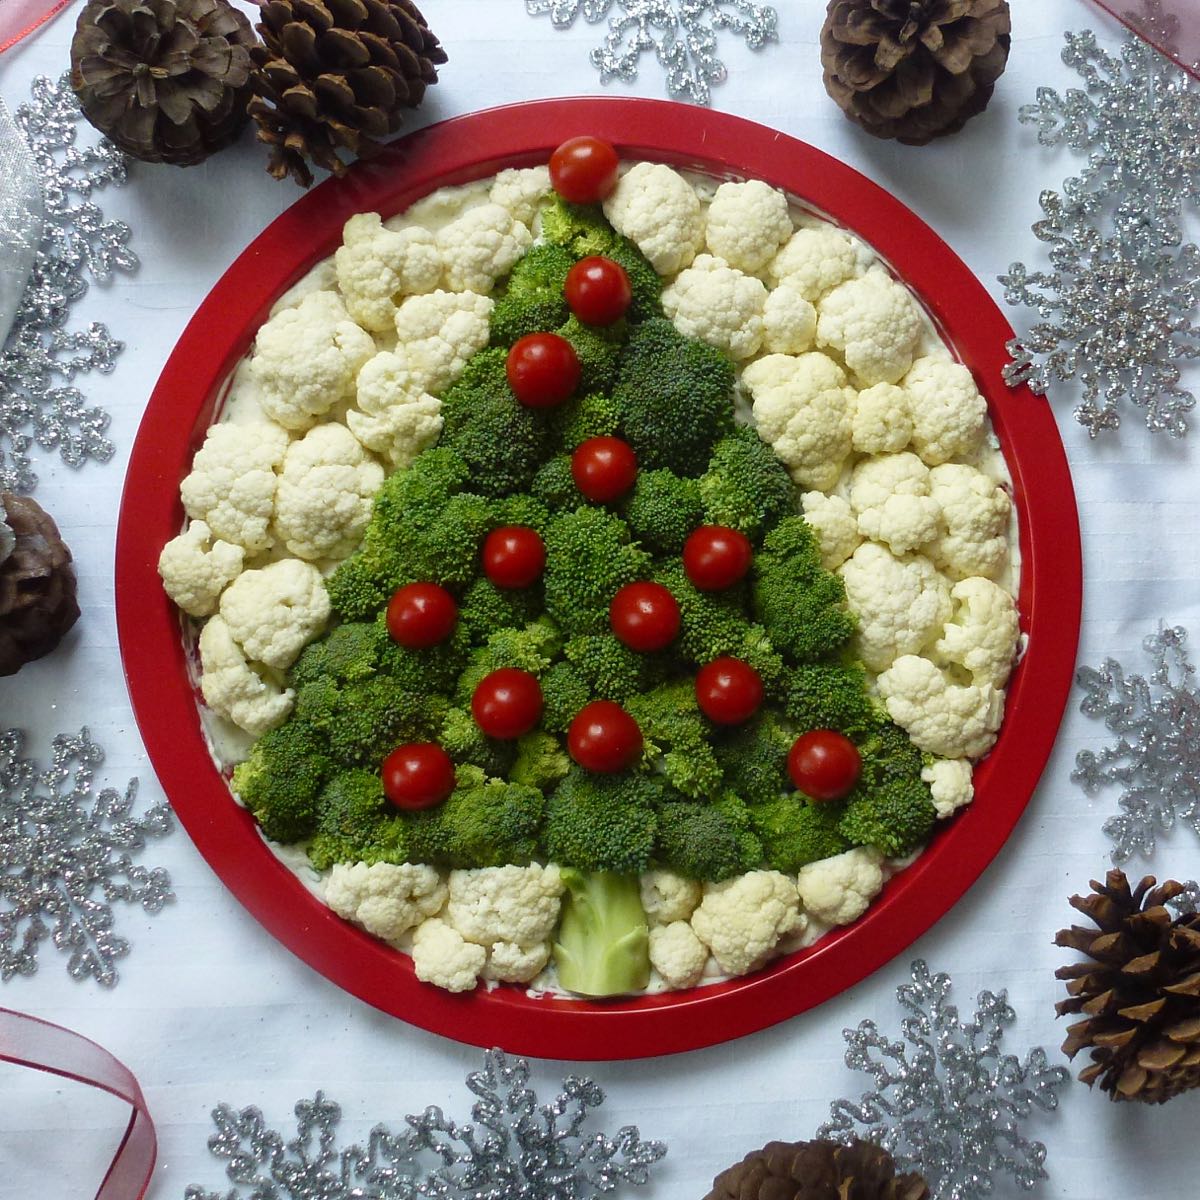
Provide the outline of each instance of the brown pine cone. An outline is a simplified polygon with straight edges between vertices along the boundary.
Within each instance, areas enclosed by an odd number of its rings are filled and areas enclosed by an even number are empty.
[[[0,540],[0,548],[13,544],[6,557],[0,552],[0,676],[15,674],[23,665],[52,651],[81,614],[76,601],[76,581],[69,552],[54,522],[36,502],[24,496],[2,493],[0,497],[0,520],[13,534]]]
[[[313,181],[306,159],[340,176],[348,168],[337,154],[340,148],[365,158],[381,150],[382,140],[399,131],[404,109],[419,106],[427,86],[437,81],[436,66],[448,58],[411,0],[260,0],[262,20],[257,28],[264,42],[252,52],[256,66],[250,114],[259,126],[258,139],[272,147],[268,170],[277,179],[289,175],[305,188]]]
[[[81,11],[71,49],[71,81],[86,118],[131,156],[145,161],[193,165],[234,141],[246,123],[251,64],[249,49],[257,40],[246,17],[224,0],[90,0]]]
[[[1071,897],[1070,904],[1089,918],[1099,930],[1077,926],[1058,932],[1054,943],[1084,952],[1088,960],[1058,970],[1055,977],[1066,980],[1070,998],[1057,1004],[1057,1014],[1084,1013],[1086,1018],[1070,1027],[1062,1049],[1072,1059],[1080,1050],[1090,1049],[1091,1062],[1078,1077],[1090,1086],[1098,1082],[1112,1099],[1161,1103],[1200,1084],[1200,914],[1173,915],[1164,903],[1185,891],[1184,885],[1171,880],[1156,888],[1154,876],[1146,876],[1132,891],[1123,871],[1111,870],[1104,885],[1091,881],[1092,894]]]
[[[930,1193],[925,1180],[916,1173],[896,1174],[896,1163],[889,1152],[870,1142],[856,1140],[848,1144],[825,1141],[788,1143],[771,1142],[717,1176],[706,1200],[928,1200]]]
[[[826,89],[849,117],[873,135],[916,145],[960,130],[968,119],[984,110],[1007,63],[1011,27],[1008,0],[830,0],[821,34],[821,55]]]

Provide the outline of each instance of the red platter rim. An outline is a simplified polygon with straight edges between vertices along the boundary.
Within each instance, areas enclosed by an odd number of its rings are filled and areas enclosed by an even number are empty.
[[[122,500],[116,550],[116,608],[120,646],[132,705],[151,761],[174,810],[212,869],[264,928],[316,971],[383,1011],[457,1041],[530,1055],[581,1060],[625,1059],[681,1052],[743,1036],[800,1013],[858,982],[908,946],[949,910],[997,854],[1026,807],[1049,757],[1071,686],[1079,628],[1082,580],[1078,519],[1069,468],[1051,411],[1024,387],[1008,389],[1001,377],[1012,329],[984,287],[939,236],[896,198],[851,168],[810,145],[738,117],[650,99],[587,98],[531,102],[464,115],[414,133],[338,180],[328,180],[296,202],[250,244],[212,289],[181,336],[152,394],[132,452]],[[917,862],[891,879],[864,918],[748,977],[680,992],[603,1003],[536,997],[514,986],[454,995],[418,982],[410,959],[335,916],[270,852],[250,815],[235,803],[205,744],[185,658],[179,617],[162,590],[156,567],[160,549],[182,526],[179,483],[211,420],[219,389],[279,294],[339,245],[343,223],[356,211],[395,213],[435,188],[485,177],[504,167],[543,164],[557,143],[584,132],[610,140],[624,157],[656,160],[722,177],[762,179],[789,192],[866,239],[918,295],[979,384],[1012,476],[1022,556],[1018,604],[1030,644],[1009,685],[1007,717],[996,747],[976,771],[976,802],[942,827]]]

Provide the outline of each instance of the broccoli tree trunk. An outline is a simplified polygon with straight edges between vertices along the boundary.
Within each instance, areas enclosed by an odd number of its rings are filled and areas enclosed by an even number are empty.
[[[566,889],[554,953],[559,981],[565,989],[586,996],[602,997],[641,991],[649,980],[648,925],[641,902],[638,878],[606,872],[588,872],[565,867],[561,874]]]

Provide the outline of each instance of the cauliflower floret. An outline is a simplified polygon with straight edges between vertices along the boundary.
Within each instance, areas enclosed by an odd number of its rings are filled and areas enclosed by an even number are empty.
[[[336,863],[324,883],[324,898],[329,907],[342,918],[356,922],[376,937],[392,943],[399,942],[405,933],[439,911],[445,902],[447,891],[446,884],[436,868],[426,865],[378,863],[370,865],[360,862],[354,864]]]
[[[209,527],[204,521],[192,520],[186,531],[167,543],[160,554],[158,570],[167,594],[184,611],[194,617],[203,617],[215,612],[221,591],[242,571],[244,552],[243,547],[218,539],[214,541]],[[0,505],[0,537],[8,527],[3,524],[3,509]]]
[[[735,360],[743,360],[753,356],[759,349],[763,334],[763,310],[768,292],[761,281],[729,266],[721,259],[703,253],[662,292],[663,310],[682,333],[702,340],[726,353]]]
[[[534,865],[527,867],[509,866],[451,871],[446,919],[469,941],[489,947],[496,943],[512,943],[528,947],[551,938],[558,919],[563,888],[558,867]]]
[[[708,959],[708,951],[686,919],[680,919],[668,924],[651,927],[649,934],[649,958],[652,965],[670,988],[677,989],[690,988],[700,980]]]
[[[921,750],[946,758],[978,758],[994,745],[1004,712],[1004,692],[988,684],[963,686],[951,683],[945,673],[929,659],[909,654],[897,658],[877,679],[878,689],[892,719],[908,732],[914,744]]]
[[[845,925],[857,920],[866,910],[883,885],[882,855],[873,847],[856,847],[843,853],[808,864],[800,869],[796,886],[802,903],[808,914],[832,925]]]
[[[891,665],[899,656],[917,654],[940,634],[952,611],[949,582],[937,571],[929,560],[919,555],[899,559],[883,546],[868,541],[860,546],[838,571],[846,586],[848,605],[858,618],[859,626],[855,640],[858,655],[869,670],[879,672]]]
[[[929,548],[930,557],[950,579],[960,580],[973,576],[995,577],[1007,562],[1008,546],[1007,532],[1012,502],[1007,493],[986,475],[973,467],[955,463],[947,463],[934,467],[930,473],[930,494],[939,503],[945,523],[945,531]]]
[[[817,343],[819,347],[832,347],[840,352],[860,386],[866,387],[883,382],[894,383],[901,379],[912,365],[912,355],[921,333],[921,319],[911,293],[880,266],[859,277],[840,284],[820,301],[818,308]]]
[[[858,453],[873,454],[895,453],[904,450],[912,438],[913,426],[908,393],[896,384],[880,383],[859,392],[852,420],[853,449]]]
[[[864,537],[888,544],[893,553],[899,556],[914,550],[933,539],[941,530],[941,508],[930,495],[930,471],[915,454],[903,452],[863,460],[853,470],[849,486],[849,501],[857,516],[859,530]]]
[[[826,570],[834,571],[852,555],[863,539],[859,531],[857,520],[849,503],[842,497],[811,490],[801,496],[804,517],[819,537],[822,565]]]
[[[531,243],[532,237],[527,227],[515,219],[507,209],[498,204],[488,203],[468,210],[438,231],[437,240],[444,262],[443,286],[451,292],[467,291],[484,294],[491,291],[497,279],[507,274]]]
[[[711,951],[722,971],[731,976],[746,974],[766,962],[783,936],[803,928],[808,920],[800,911],[797,888],[789,876],[773,871],[754,871],[716,884],[705,885],[704,896],[691,921],[694,933]]]
[[[675,922],[687,920],[700,902],[702,894],[702,884],[665,870],[654,870],[640,876],[640,890],[642,906],[651,925],[668,925]]]
[[[1018,616],[1013,598],[995,583],[983,578],[969,578],[955,584],[951,591],[954,610],[939,639],[932,647],[931,656],[936,663],[945,668],[956,666],[969,673],[971,683],[1003,688],[1009,676],[1019,637]]]
[[[357,387],[357,407],[348,411],[346,418],[350,431],[367,448],[387,457],[394,467],[406,467],[426,448],[436,440],[442,430],[441,401],[421,388],[406,352],[399,349],[393,352],[384,351],[374,356],[360,371]]]
[[[763,348],[770,353],[798,355],[812,349],[817,320],[816,309],[797,289],[785,282],[768,293],[763,310]]]
[[[902,385],[907,393],[913,425],[912,444],[914,449],[928,465],[935,466],[953,459],[970,457],[978,450],[986,430],[986,403],[967,367],[952,360],[931,356],[916,359],[903,379]]]
[[[704,244],[704,217],[696,192],[684,177],[667,165],[639,162],[623,175],[603,205],[605,215],[616,230],[633,241],[660,275],[670,276],[689,265]]]
[[[851,238],[830,226],[799,228],[778,252],[768,267],[768,277],[775,285],[786,283],[814,304],[833,288],[857,275],[858,251]]]
[[[483,978],[500,982],[515,983],[526,983],[532,981],[544,969],[550,958],[551,947],[548,941],[527,946],[513,943],[502,942],[494,943],[489,950],[487,962],[482,973]]]
[[[318,291],[306,295],[298,307],[280,312],[259,329],[249,369],[260,390],[260,402],[268,416],[289,430],[306,430],[338,403],[353,396],[354,384],[358,371],[376,351],[372,336],[352,321],[340,297],[334,292]]]
[[[437,287],[442,271],[442,262],[434,234],[418,225],[397,232],[385,228],[378,213],[358,213],[347,220],[343,232],[343,243],[334,254],[338,285],[350,317],[369,331],[387,330],[393,322],[398,297],[428,292]]]
[[[813,352],[797,356],[769,355],[752,362],[744,369],[741,380],[753,400],[753,413],[758,431],[788,468],[793,480],[803,488],[827,491],[835,485],[850,449],[850,413],[854,395],[841,368],[825,354]]]
[[[284,559],[242,574],[224,591],[220,603],[220,613],[233,637],[249,658],[281,671],[290,666],[304,646],[324,629],[330,614],[329,598],[319,571],[311,564],[295,559]]]
[[[787,199],[784,193],[757,179],[744,182],[725,182],[719,186],[709,206],[705,236],[708,250],[739,270],[751,274],[757,274],[773,259],[781,246],[792,236],[793,228]]]
[[[239,545],[252,555],[273,545],[269,531],[277,484],[276,468],[282,463],[289,441],[287,431],[270,421],[242,425],[215,424],[208,429],[204,443],[194,456],[191,471],[180,486],[181,499],[189,517],[205,522],[214,538]]]
[[[301,439],[291,444],[285,456],[277,490],[275,513],[275,532],[292,554],[308,560],[344,558],[355,549],[369,520],[373,497],[385,477],[381,466],[368,458],[350,430],[337,422],[316,426]]]
[[[443,920],[434,917],[419,924],[413,937],[412,956],[416,976],[420,981],[433,984],[452,992],[464,992],[473,989],[486,964],[487,952],[485,948],[465,941],[457,930]]]
[[[488,344],[490,318],[494,304],[493,298],[471,292],[456,293],[439,290],[428,295],[412,297],[402,303],[395,315],[397,337],[416,387],[425,392],[439,394],[457,378],[470,358]]]
[[[551,190],[549,169],[546,164],[526,169],[505,169],[495,176],[489,194],[490,202],[505,207],[517,221],[532,229],[535,216]]]
[[[930,793],[939,819],[947,818],[959,809],[970,804],[973,799],[972,766],[969,761],[962,759],[939,759],[922,770],[921,779],[930,785]]]
[[[234,639],[226,622],[219,616],[213,616],[202,629],[199,640],[201,667],[201,690],[208,708],[256,737],[281,724],[291,712],[295,696],[291,689],[284,690],[255,671]]]

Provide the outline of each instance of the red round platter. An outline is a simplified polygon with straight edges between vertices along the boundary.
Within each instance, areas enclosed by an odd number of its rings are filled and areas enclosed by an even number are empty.
[[[162,371],[133,448],[121,509],[116,552],[116,608],[123,663],[136,718],[160,782],[193,841],[220,878],[270,933],[328,979],[386,1012],[456,1040],[523,1054],[579,1060],[639,1058],[703,1047],[762,1029],[820,1003],[862,979],[909,945],[954,905],[997,853],[1025,809],[1049,755],[1070,689],[1077,645],[1082,581],[1078,523],[1070,474],[1051,411],[1023,387],[1010,391],[1000,376],[1012,330],[980,282],[942,240],[899,201],[860,174],[811,146],[740,118],[667,102],[625,99],[539,101],[463,116],[408,136],[375,159],[313,189],[268,227],[232,265],[199,308]],[[163,592],[156,568],[160,549],[183,525],[179,486],[210,423],[224,383],[278,296],[339,244],[345,219],[365,209],[392,215],[439,186],[467,183],[506,167],[537,165],[565,138],[586,133],[609,139],[625,158],[655,160],[725,178],[760,178],[864,237],[915,292],[984,393],[1012,477],[1021,549],[1019,607],[1029,646],[1009,685],[1007,716],[997,745],[975,772],[976,802],[942,826],[918,861],[891,879],[864,918],[748,977],[680,992],[602,1003],[532,996],[509,985],[458,996],[417,982],[410,959],[335,916],[271,853],[250,815],[234,801],[203,736],[178,614]]]

